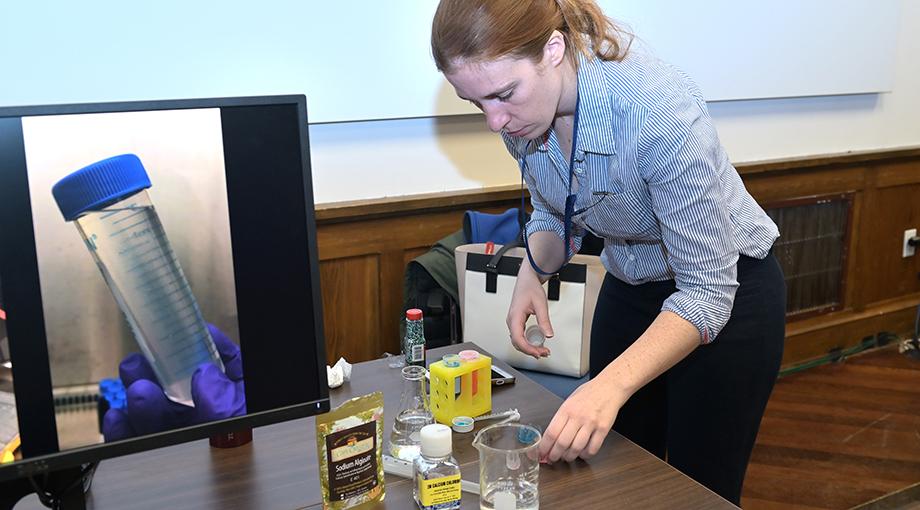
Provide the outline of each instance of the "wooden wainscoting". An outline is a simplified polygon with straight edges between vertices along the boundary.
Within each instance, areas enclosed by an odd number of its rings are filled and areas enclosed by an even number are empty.
[[[853,193],[844,299],[841,309],[800,320],[790,320],[787,324],[786,343],[783,364],[787,365],[826,355],[831,349],[855,346],[864,338],[882,332],[905,334],[912,332],[920,296],[920,256],[901,258],[903,231],[920,225],[920,148],[913,148],[741,165],[737,168],[751,193],[762,205],[811,196]]]
[[[320,205],[316,211],[327,357],[330,364],[342,356],[352,362],[379,358],[384,352],[398,353],[400,349],[399,322],[404,316],[402,291],[404,270],[409,261],[428,250],[436,241],[460,229],[464,212],[470,210],[498,213],[521,204],[519,187],[509,186],[495,189],[419,195],[389,199]]]
[[[743,164],[737,168],[750,192],[762,204],[781,203],[821,195],[852,194],[850,230],[848,237],[843,303],[834,311],[788,321],[784,366],[822,356],[832,349],[849,347],[878,332],[906,333],[911,331],[920,296],[920,255],[903,259],[900,254],[904,229],[920,228],[920,147]],[[328,362],[332,363],[342,355],[354,362],[380,357],[383,352],[398,352],[404,268],[409,260],[424,252],[439,239],[461,228],[463,213],[468,209],[496,213],[521,204],[517,185],[479,190],[439,193],[385,199],[317,205],[316,213]]]

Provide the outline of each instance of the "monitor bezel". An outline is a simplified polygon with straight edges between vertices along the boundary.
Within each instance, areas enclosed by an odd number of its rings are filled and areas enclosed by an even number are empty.
[[[303,175],[305,214],[311,280],[310,285],[314,308],[314,336],[317,340],[315,373],[319,379],[320,399],[212,422],[155,433],[109,443],[102,443],[27,457],[7,464],[0,464],[0,481],[47,473],[105,459],[122,456],[207,438],[212,435],[272,424],[329,412],[330,406],[325,363],[326,357],[323,324],[315,215],[309,145],[306,99],[305,95],[276,95],[272,96],[260,96],[63,104],[0,107],[0,120],[4,119],[41,116],[238,107],[247,106],[296,105],[300,143],[300,158]],[[16,358],[35,360],[40,357],[50,370],[43,316],[31,318],[39,321],[42,342],[17,342],[14,350],[14,331],[19,329],[14,309],[6,321],[13,367],[13,383],[18,409],[27,391],[34,397],[33,387],[50,387],[50,376],[23,369],[17,370]],[[54,399],[49,393],[47,399]],[[40,290],[36,289],[40,300]]]

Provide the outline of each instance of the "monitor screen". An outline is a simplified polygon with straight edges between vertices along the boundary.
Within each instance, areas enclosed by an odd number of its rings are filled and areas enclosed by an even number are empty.
[[[0,466],[0,480],[27,475],[329,410],[305,100],[303,96],[263,97],[0,108],[0,287],[3,337],[0,366],[0,449],[17,434],[21,447]]]

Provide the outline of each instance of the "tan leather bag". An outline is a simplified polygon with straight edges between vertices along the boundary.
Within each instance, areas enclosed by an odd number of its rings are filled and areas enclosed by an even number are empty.
[[[546,340],[545,345],[552,351],[549,357],[537,360],[516,350],[512,344],[506,324],[506,318],[516,280],[516,276],[521,263],[529,263],[524,248],[510,248],[493,267],[489,267],[493,255],[485,255],[486,245],[481,243],[458,246],[455,252],[464,341],[474,342],[513,367],[581,378],[588,372],[592,320],[599,290],[606,272],[598,256],[576,254],[558,276],[543,285],[547,292],[549,313],[555,336]],[[536,317],[529,317],[525,330],[536,325]],[[499,251],[501,246],[496,244],[495,251]]]

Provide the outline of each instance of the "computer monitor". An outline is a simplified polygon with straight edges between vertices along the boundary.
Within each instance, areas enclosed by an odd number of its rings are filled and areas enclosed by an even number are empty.
[[[298,95],[0,108],[0,278],[11,367],[0,388],[14,394],[21,443],[20,458],[0,465],[0,483],[76,467],[107,458],[328,411],[329,405],[305,97]],[[202,320],[213,325],[241,350],[243,384],[231,383],[245,396],[245,406],[231,417],[189,418],[167,423],[164,430],[129,429],[106,443],[96,406],[101,380],[118,378],[121,361],[141,351],[135,319],[123,312],[104,263],[99,265],[90,240],[76,228],[76,218],[93,208],[74,209],[51,192],[68,175],[111,158],[126,158],[145,170],[150,184],[144,187],[193,297]],[[131,415],[131,381],[128,382],[126,414]],[[104,407],[121,407],[117,393]],[[168,316],[165,322],[180,322],[184,317]],[[138,266],[152,263],[140,256]],[[133,356],[148,360],[150,352]],[[229,365],[218,368],[230,376]],[[158,301],[140,307],[160,307]]]

